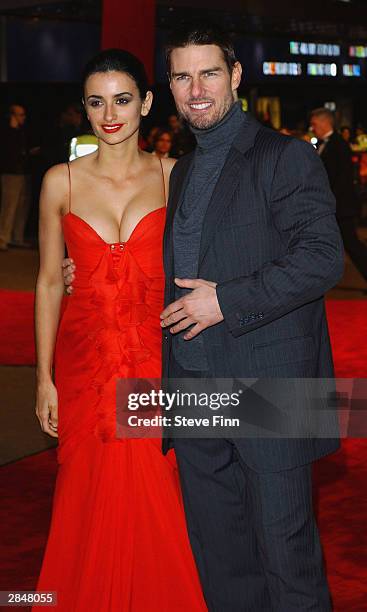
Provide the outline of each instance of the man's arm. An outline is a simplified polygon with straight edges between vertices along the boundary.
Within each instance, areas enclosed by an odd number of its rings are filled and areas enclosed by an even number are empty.
[[[216,288],[219,305],[229,331],[236,337],[266,324],[307,303],[319,298],[329,289],[334,286],[343,274],[344,262],[344,254],[342,241],[335,217],[335,203],[322,162],[309,144],[296,140],[291,140],[282,153],[278,161],[273,180],[269,204],[275,225],[286,247],[285,255],[268,263],[252,274],[219,283]]]

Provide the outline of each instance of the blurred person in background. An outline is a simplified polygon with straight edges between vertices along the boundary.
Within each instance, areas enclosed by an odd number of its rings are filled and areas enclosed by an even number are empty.
[[[54,165],[67,162],[69,158],[69,153],[71,140],[85,132],[84,125],[84,115],[82,107],[79,103],[72,103],[62,110],[56,123],[48,132],[41,148],[43,172]]]
[[[352,147],[354,151],[367,151],[367,135],[363,127],[359,126],[356,129],[354,143]]]
[[[345,249],[357,269],[367,282],[367,247],[358,237],[356,230],[356,218],[358,214],[358,202],[354,187],[352,153],[349,145],[335,129],[335,121],[333,113],[325,108],[312,110],[310,124],[312,129],[318,140],[317,150],[325,166],[329,179],[330,185],[336,199],[336,214],[343,240]]]
[[[300,139],[306,142],[307,142],[311,143],[312,135],[308,132],[302,132],[300,135]]]
[[[0,156],[1,190],[0,237],[0,251],[6,251],[9,244],[22,248],[30,248],[31,244],[24,241],[25,226],[28,218],[31,200],[30,155],[25,128],[26,118],[26,110],[22,105],[12,104],[9,109],[9,116],[8,120],[1,130],[1,149]]]
[[[156,136],[160,129],[158,126],[153,126],[149,131],[145,140],[144,145],[142,148],[147,152],[148,152],[152,153],[154,149],[154,141]]]
[[[155,135],[153,143],[154,143],[154,148],[152,154],[157,156],[161,158],[166,158],[170,157],[170,152],[172,145],[172,138],[171,133],[161,128]]]
[[[351,129],[347,126],[342,126],[340,129],[340,134],[344,141],[348,143],[350,146],[351,142]]]
[[[187,127],[180,119],[176,114],[171,114],[168,118],[168,122],[169,130],[172,135],[172,140],[171,157],[178,158],[192,151],[196,147],[196,142],[191,132]]]
[[[171,114],[168,118],[168,124],[169,128],[173,134],[178,133],[181,131],[182,127],[179,119],[177,115],[175,114]]]

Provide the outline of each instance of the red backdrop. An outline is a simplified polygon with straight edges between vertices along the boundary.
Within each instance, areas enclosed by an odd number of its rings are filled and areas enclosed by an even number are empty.
[[[156,4],[155,0],[103,0],[102,39],[102,49],[114,47],[126,49],[137,56],[144,64],[151,84],[154,78],[155,21]]]

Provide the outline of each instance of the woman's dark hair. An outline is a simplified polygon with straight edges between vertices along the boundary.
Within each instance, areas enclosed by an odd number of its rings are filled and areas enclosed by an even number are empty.
[[[135,82],[138,88],[142,100],[144,100],[147,92],[149,88],[148,81],[144,66],[138,58],[126,50],[118,49],[107,49],[102,51],[92,58],[86,65],[83,72],[82,79],[83,91],[87,80],[91,75],[98,73],[103,73],[115,71],[124,73],[130,76]]]
[[[232,74],[233,67],[237,60],[236,57],[233,44],[229,34],[222,29],[219,25],[202,20],[198,21],[182,24],[172,31],[168,38],[165,48],[166,61],[169,75],[171,74],[171,62],[170,60],[172,51],[176,48],[183,48],[192,45],[215,45],[219,47],[223,53],[224,59],[230,73]]]

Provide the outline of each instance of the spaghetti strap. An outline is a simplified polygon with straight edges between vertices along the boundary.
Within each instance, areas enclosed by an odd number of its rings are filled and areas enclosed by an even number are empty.
[[[68,169],[69,183],[69,208],[68,212],[71,212],[71,176],[70,165],[68,161],[67,164]]]
[[[166,191],[165,178],[164,174],[163,165],[160,157],[158,157],[160,163],[162,175],[163,182],[164,200],[164,205],[167,206],[166,197]]]

